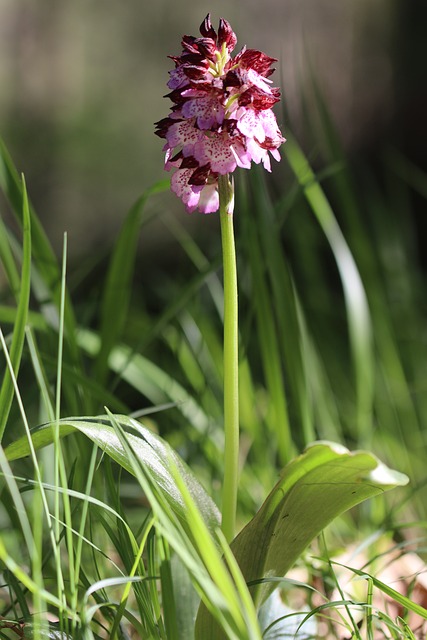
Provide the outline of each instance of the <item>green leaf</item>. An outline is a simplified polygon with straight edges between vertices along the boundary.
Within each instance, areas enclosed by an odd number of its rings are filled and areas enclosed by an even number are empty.
[[[394,600],[404,608],[414,612],[414,613],[427,621],[427,609],[416,602],[405,596],[367,572],[351,567],[345,567],[362,578],[366,578],[372,581],[373,585]],[[344,566],[337,562],[333,562],[336,566]]]
[[[171,465],[177,468],[182,477],[208,528],[212,533],[219,526],[220,516],[215,504],[183,461],[164,440],[135,420],[126,416],[116,416],[115,419],[125,433],[129,444],[140,463],[148,469],[173,510],[177,514],[185,528],[187,528],[186,509],[181,493],[178,489],[173,475],[170,471]],[[63,419],[59,421],[60,435],[65,436],[76,431],[83,433],[127,471],[134,474],[134,468],[126,450],[111,423],[111,419],[107,416]],[[51,422],[32,429],[33,446],[38,449],[53,442],[55,425]],[[29,455],[28,440],[24,437],[5,448],[5,454],[10,461]]]
[[[305,197],[317,219],[328,241],[334,256],[342,284],[347,312],[349,335],[355,369],[358,406],[358,428],[365,442],[369,441],[370,433],[367,429],[367,425],[371,424],[371,417],[373,397],[374,357],[373,359],[371,317],[364,286],[355,261],[335,216],[331,206],[310,165],[303,152],[293,137],[288,136],[286,158],[304,192]]]
[[[194,640],[194,630],[195,620],[200,602],[200,597],[193,586],[189,572],[180,559],[177,554],[173,554],[171,562],[171,565],[175,595],[175,600],[180,603],[177,609],[177,623],[180,640]]]
[[[363,451],[351,452],[343,446],[325,442],[318,442],[308,446],[304,453],[287,465],[282,472],[280,479],[255,516],[234,540],[231,546],[245,578],[248,583],[267,576],[284,576],[308,545],[333,519],[362,501],[382,493],[394,487],[407,484],[408,479],[405,475],[388,468],[371,453]],[[255,584],[251,590],[257,607],[262,604],[274,588],[274,583]]]
[[[271,416],[270,424],[281,426],[276,430],[278,451],[281,464],[288,462],[293,453],[293,446],[286,395],[283,391],[285,386],[283,371],[282,360],[278,346],[278,338],[275,320],[271,302],[271,294],[265,274],[265,257],[262,250],[261,241],[258,236],[258,230],[251,221],[251,216],[242,216],[242,231],[245,235],[247,245],[250,249],[248,256],[251,267],[251,273],[255,294],[252,301],[254,306],[258,325],[258,333],[262,360],[268,391],[270,398],[269,412]],[[253,207],[252,202],[247,207],[249,215],[249,206]]]
[[[18,375],[25,338],[25,331],[27,320],[31,283],[31,229],[30,218],[27,194],[24,179],[22,179],[23,201],[22,205],[23,209],[22,213],[23,219],[23,256],[20,289],[19,290],[19,298],[10,351],[10,361],[15,377]],[[14,390],[11,372],[7,366],[5,372],[0,391],[0,441],[2,440],[12,403],[14,394]]]
[[[56,628],[55,625],[51,624],[45,629],[37,629],[33,624],[25,623],[22,632],[23,634],[22,638],[30,640],[34,639],[59,640],[72,640],[72,636]]]
[[[311,445],[298,457],[292,461],[283,469],[280,479],[255,516],[232,542],[231,548],[249,587],[257,610],[277,586],[274,581],[263,581],[260,579],[284,576],[312,540],[336,517],[362,501],[397,486],[406,484],[409,480],[405,475],[389,469],[372,454],[364,451],[351,452],[343,446],[321,441]],[[197,616],[197,628],[204,640],[217,640],[223,636],[202,603]]]
[[[95,365],[95,376],[99,382],[104,381],[108,371],[108,358],[112,348],[121,336],[128,310],[131,296],[132,284],[132,278],[143,210],[148,199],[153,194],[162,192],[169,188],[169,180],[157,182],[138,199],[130,210],[119,235],[111,258],[103,292],[101,311],[101,324],[100,328],[101,346]]]

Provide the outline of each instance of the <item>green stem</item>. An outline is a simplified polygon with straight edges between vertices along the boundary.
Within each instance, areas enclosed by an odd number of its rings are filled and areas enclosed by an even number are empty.
[[[223,261],[224,303],[224,427],[225,437],[223,494],[222,503],[222,530],[227,541],[231,541],[235,534],[239,453],[239,409],[238,386],[238,316],[236,259],[233,226],[234,189],[228,175],[219,177],[220,218],[221,226]]]

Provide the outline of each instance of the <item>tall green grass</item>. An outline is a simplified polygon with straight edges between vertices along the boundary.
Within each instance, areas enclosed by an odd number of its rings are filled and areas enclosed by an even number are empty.
[[[279,179],[269,182],[260,170],[237,176],[236,224],[240,317],[240,363],[241,469],[238,518],[241,526],[253,515],[276,480],[279,468],[314,439],[331,439],[355,448],[368,448],[412,479],[409,489],[400,489],[397,498],[379,498],[345,518],[326,537],[331,553],[349,540],[384,531],[398,539],[419,536],[417,545],[423,553],[426,503],[425,439],[426,399],[425,287],[416,242],[411,190],[426,198],[427,176],[393,151],[385,151],[381,181],[366,166],[348,163],[319,98],[322,150],[312,167],[294,139],[287,142]],[[162,181],[141,197],[130,210],[107,265],[95,265],[96,286],[102,291],[97,309],[85,311],[85,281],[70,291],[65,261],[55,255],[4,144],[0,149],[0,187],[22,231],[19,236],[0,219],[0,258],[7,285],[0,293],[0,318],[3,372],[0,393],[0,427],[4,445],[28,432],[30,427],[66,416],[88,416],[108,410],[138,416],[167,439],[191,467],[215,501],[219,504],[223,438],[222,409],[222,296],[219,236],[208,244],[189,235],[185,222],[163,210],[158,195],[169,187]],[[187,638],[201,597],[230,638],[260,638],[248,592],[223,541],[212,542],[184,486],[180,486],[188,507],[188,530],[175,516],[150,476],[128,450],[135,478],[116,466],[81,434],[73,434],[19,462],[9,464],[0,448],[1,487],[0,542],[3,582],[0,592],[0,637],[14,637],[12,621],[29,637],[130,638]],[[157,289],[156,264],[149,263],[150,274],[143,280],[144,294],[162,305],[160,313],[138,302],[136,270],[138,233],[145,225],[147,237],[153,210],[186,258],[184,271],[161,272],[162,294]],[[404,624],[372,611],[372,591],[386,589],[373,574],[364,608],[368,633],[382,623],[385,637],[412,637]],[[355,603],[343,599],[312,606],[312,616],[328,616],[328,609],[349,611]],[[406,610],[416,610],[414,602],[391,593]],[[348,614],[344,624],[359,638],[357,625]],[[125,448],[128,444],[120,425],[111,420]],[[332,569],[328,559],[322,553],[324,576]],[[310,572],[315,573],[319,565],[306,559]],[[149,197],[152,207],[150,215],[145,206]]]

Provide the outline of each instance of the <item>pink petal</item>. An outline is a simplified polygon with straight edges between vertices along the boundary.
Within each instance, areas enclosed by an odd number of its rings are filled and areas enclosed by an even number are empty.
[[[246,141],[247,147],[247,152],[253,162],[259,164],[264,157],[268,154],[265,149],[262,149],[255,139],[249,139]]]
[[[184,71],[183,67],[181,66],[169,71],[170,76],[170,80],[168,81],[167,86],[172,90],[177,89],[189,84],[189,80]]]
[[[198,127],[203,130],[208,130],[218,124],[221,124],[224,118],[224,109],[216,95],[204,95],[207,97],[202,97],[191,100],[189,100],[182,105],[182,112],[185,118],[189,118],[196,117]]]
[[[211,167],[211,171],[223,175],[233,172],[237,165],[236,159],[234,154],[230,147],[231,143],[230,139],[220,134],[212,134],[208,137],[206,134],[202,139],[194,145],[194,156],[202,166],[209,163]]]
[[[192,212],[196,210],[200,197],[200,192],[202,187],[193,186],[188,183],[190,177],[193,172],[193,169],[179,169],[172,175],[171,182],[171,189],[182,201],[185,205],[188,212]]]
[[[198,210],[202,213],[206,214],[216,212],[219,207],[219,196],[217,188],[218,187],[217,183],[205,185],[200,194],[200,198],[198,206]]]
[[[194,146],[202,134],[198,129],[196,129],[192,121],[185,120],[172,124],[169,128],[166,137],[168,143],[171,148],[182,147],[183,155],[186,156],[193,155],[193,150]]]
[[[267,79],[259,74],[255,70],[250,68],[249,69],[237,68],[236,73],[239,78],[242,85],[254,86],[261,90],[267,94],[271,94],[272,91],[269,85],[273,82]]]
[[[280,161],[281,159],[280,152],[276,149],[271,149],[269,150],[271,154],[276,161]]]
[[[257,137],[261,142],[266,138],[264,137],[270,138],[273,140],[280,140],[279,145],[283,140],[280,131],[278,127],[275,115],[271,109],[267,109],[259,112],[259,121],[262,127],[265,134],[263,138]]]
[[[243,146],[237,139],[231,146],[231,150],[235,158],[237,165],[242,168],[249,169],[251,165],[252,156],[248,149]]]
[[[255,110],[251,108],[240,107],[234,115],[237,121],[237,127],[242,134],[249,137],[255,137],[262,142],[265,138],[263,123],[260,117],[261,112]]]

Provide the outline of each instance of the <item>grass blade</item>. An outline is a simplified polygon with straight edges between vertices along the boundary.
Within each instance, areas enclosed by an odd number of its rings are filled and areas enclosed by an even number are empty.
[[[32,206],[28,202],[28,210],[31,222],[31,235],[32,255],[34,262],[48,289],[56,308],[60,309],[61,291],[61,272],[54,252],[43,228]],[[0,186],[9,202],[13,212],[22,227],[25,223],[23,201],[27,196],[16,169],[4,143],[0,137]],[[71,362],[81,369],[79,349],[75,340],[76,330],[76,323],[70,298],[66,292],[65,315],[64,319],[65,331]]]
[[[371,327],[370,314],[365,292],[356,264],[334,215],[333,211],[306,158],[295,140],[291,138],[287,144],[287,159],[299,183],[302,187],[306,198],[313,212],[317,218],[327,238],[336,261],[342,284],[346,303],[350,341],[355,370],[357,406],[357,423],[361,437],[362,446],[368,446],[371,437],[370,432],[370,426],[372,422],[372,413],[374,378],[373,358],[371,340]]]
[[[146,202],[150,196],[164,191],[169,188],[169,179],[157,183],[143,194],[132,207],[123,225],[114,249],[105,281],[101,307],[101,320],[99,332],[101,343],[101,347],[94,366],[94,375],[101,384],[105,381],[108,371],[108,357],[114,345],[120,339],[129,308],[132,288],[132,279],[142,216]]]
[[[17,377],[20,365],[25,338],[25,331],[27,320],[31,283],[31,227],[27,195],[24,178],[22,181],[23,197],[23,257],[19,300],[10,351],[10,358],[15,377]],[[14,391],[12,377],[8,367],[6,367],[5,373],[0,391],[0,441],[2,440],[13,399]]]

